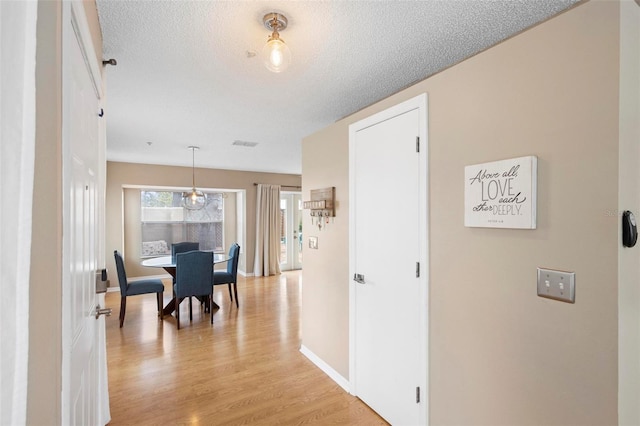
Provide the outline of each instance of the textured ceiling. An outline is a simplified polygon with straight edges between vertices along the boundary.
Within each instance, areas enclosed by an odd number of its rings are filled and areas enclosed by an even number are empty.
[[[458,62],[572,6],[578,0],[310,1],[223,1],[96,0],[103,37],[103,59],[116,58],[118,65],[106,67],[107,159],[111,161],[191,166],[190,145],[200,146],[195,162],[197,167],[301,174],[301,139],[352,113]],[[269,12],[282,12],[289,20],[288,28],[280,33],[292,52],[292,65],[281,74],[269,73],[259,56],[269,34],[262,22],[262,17]],[[256,147],[234,146],[233,141],[258,142]],[[247,55],[250,51],[259,53],[254,57]]]

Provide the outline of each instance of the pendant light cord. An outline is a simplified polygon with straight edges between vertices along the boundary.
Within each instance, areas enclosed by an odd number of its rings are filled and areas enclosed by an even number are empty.
[[[195,147],[191,146],[192,152],[192,192],[196,193],[195,192]]]

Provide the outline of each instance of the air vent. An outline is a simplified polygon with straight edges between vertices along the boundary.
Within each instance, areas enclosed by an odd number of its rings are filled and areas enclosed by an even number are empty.
[[[253,142],[245,141],[235,140],[232,145],[237,146],[248,147],[252,148],[258,145],[258,143],[257,142]]]

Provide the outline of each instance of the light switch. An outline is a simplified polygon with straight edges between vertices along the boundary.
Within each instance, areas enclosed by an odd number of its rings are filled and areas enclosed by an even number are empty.
[[[541,268],[537,268],[537,292],[538,296],[566,302],[571,303],[575,303],[575,272],[570,272]]]

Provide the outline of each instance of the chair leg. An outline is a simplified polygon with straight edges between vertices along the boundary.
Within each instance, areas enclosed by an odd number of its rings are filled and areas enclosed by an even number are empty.
[[[162,304],[163,296],[163,292],[158,292],[157,295],[157,302],[159,315],[161,320],[163,319],[163,309]]]
[[[175,300],[175,313],[177,328],[179,331],[180,327],[180,299],[176,297]]]
[[[210,303],[208,303],[210,297],[213,297],[210,295],[204,295],[200,297],[201,303],[201,304],[204,308],[204,313],[209,313],[210,311]]]
[[[126,296],[121,296],[121,302],[119,319],[120,321],[120,328],[124,327],[123,326],[125,316],[126,306]]]
[[[189,296],[189,315],[190,321],[193,321],[192,312],[192,298],[193,297]]]
[[[213,309],[212,311],[213,303],[213,294],[210,294],[209,297],[209,304],[210,320],[211,324],[213,324]]]
[[[233,297],[232,292],[231,283],[228,283],[228,288],[230,299],[233,303]]]
[[[233,286],[235,297],[236,307],[239,308],[239,303],[237,291],[237,283],[235,282],[234,281]]]

